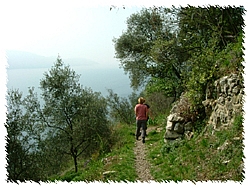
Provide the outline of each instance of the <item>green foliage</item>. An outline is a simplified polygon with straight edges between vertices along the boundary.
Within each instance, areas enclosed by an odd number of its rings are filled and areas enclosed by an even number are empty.
[[[155,77],[164,78],[167,73],[165,73],[173,70],[171,69],[177,70],[173,67],[169,67],[161,62],[155,61],[153,55],[152,57],[151,51],[156,53],[157,49],[153,47],[161,44],[157,40],[165,41],[173,36],[169,30],[167,22],[169,20],[165,20],[164,13],[155,9],[142,9],[139,13],[133,14],[128,18],[127,23],[127,30],[117,39],[112,40],[115,43],[116,57],[120,60],[121,64],[127,74],[128,72],[130,77],[132,87],[137,88],[143,83],[150,77]],[[160,55],[157,56],[160,57]]]
[[[221,51],[217,58],[216,62],[219,67],[220,67],[217,74],[217,77],[228,74],[231,72],[238,73],[236,72],[244,73],[244,68],[243,64],[242,64],[244,60],[243,55],[244,55],[243,51],[244,49],[243,42],[244,37],[242,32],[236,39],[236,42],[234,43],[228,44],[228,45],[225,49]]]
[[[236,116],[233,126],[221,131],[217,131],[213,134],[205,131],[203,135],[196,132],[192,139],[188,140],[185,139],[164,143],[163,138],[165,131],[165,125],[156,125],[153,130],[148,133],[146,145],[147,151],[146,159],[150,161],[151,167],[151,172],[156,182],[167,182],[172,181],[177,182],[185,180],[192,181],[205,181],[212,180],[226,181],[231,180],[241,182],[244,177],[242,167],[244,157],[242,148],[243,144],[242,139],[242,123],[243,119],[242,116]],[[78,174],[70,170],[62,175],[50,180],[78,181],[86,181],[84,182],[98,181],[109,182],[107,181],[126,182],[134,182],[137,177],[134,166],[135,158],[133,151],[134,143],[134,135],[135,127],[119,124],[113,127],[112,135],[116,138],[113,146],[111,152],[101,155],[94,159],[93,156],[89,163],[85,165],[81,162]],[[158,122],[164,122],[164,116],[160,116]]]
[[[7,157],[6,155],[7,164],[6,168],[8,173],[7,176],[8,176],[7,180],[13,182],[21,181],[21,182],[30,180],[37,181],[43,180],[46,175],[39,173],[38,169],[42,169],[42,159],[36,152],[39,147],[39,142],[41,139],[42,135],[40,134],[43,130],[42,125],[38,118],[35,110],[38,104],[36,103],[34,98],[31,95],[34,90],[30,89],[30,93],[27,97],[23,98],[21,93],[17,90],[9,90],[7,97],[7,117],[5,125],[7,132],[6,140],[7,142],[6,147]],[[28,100],[31,103],[27,103]]]
[[[112,131],[112,135],[114,138],[114,143],[111,151],[107,153],[99,155],[92,155],[92,156],[88,163],[83,162],[85,161],[80,161],[79,164],[80,167],[78,172],[73,172],[71,168],[63,174],[58,176],[54,176],[49,179],[53,182],[56,181],[68,181],[66,182],[79,181],[89,182],[98,181],[106,182],[110,181],[123,182],[130,181],[130,182],[134,181],[137,176],[134,167],[134,155],[133,151],[134,143],[134,135],[135,127],[119,124],[118,124],[113,127]]]
[[[137,104],[137,101],[138,97],[136,93],[132,93],[132,94],[128,96],[128,98],[117,96],[119,95],[115,93],[110,89],[107,91],[109,92],[109,96],[106,99],[108,104],[109,110],[109,115],[112,121],[113,120],[114,122],[130,124],[134,122],[135,121],[134,108],[135,104]]]
[[[220,7],[216,6],[204,7],[205,8],[188,6],[189,7],[182,8],[178,15],[180,17],[179,26],[180,30],[178,34],[178,38],[182,38],[181,43],[183,47],[189,54],[187,64],[191,69],[191,71],[187,72],[182,76],[185,78],[184,83],[188,92],[189,99],[190,99],[193,106],[201,107],[201,103],[205,98],[205,91],[208,84],[211,83],[220,77],[232,72],[242,72],[242,47],[243,37],[242,35],[244,23],[243,19],[244,9],[243,7]]]
[[[150,110],[149,114],[150,118],[150,121],[154,121],[155,117],[157,117],[161,115],[161,114],[165,114],[166,112],[170,111],[170,110],[172,106],[172,102],[174,101],[174,98],[172,97],[168,97],[163,94],[164,93],[158,92],[149,93],[147,89],[147,93],[145,95],[147,105],[148,104],[150,104]]]
[[[64,176],[64,177],[59,180],[64,181],[70,182],[76,177],[80,175],[80,172],[67,172]]]
[[[205,91],[208,85],[223,76],[227,75],[231,73],[243,73],[243,68],[242,61],[243,63],[242,40],[241,35],[237,43],[230,44],[221,51],[216,50],[218,43],[215,38],[210,40],[213,40],[209,44],[207,48],[203,48],[203,50],[198,54],[189,61],[191,61],[190,66],[192,66],[192,72],[189,73],[189,78],[186,83],[186,88],[188,92],[188,96],[193,106],[202,106],[201,102],[205,99]]]
[[[8,107],[7,120],[5,126],[8,132],[6,149],[7,149],[8,166],[7,167],[9,181],[19,181],[31,180],[36,181],[45,180],[49,176],[57,173],[66,168],[69,161],[73,159],[76,173],[78,170],[78,162],[79,158],[86,158],[90,156],[94,153],[102,154],[110,150],[110,136],[111,132],[107,116],[107,103],[105,98],[99,93],[93,91],[87,88],[83,89],[79,82],[79,77],[69,66],[65,66],[59,57],[56,62],[49,72],[46,72],[41,82],[43,105],[40,105],[37,95],[34,91],[34,88],[29,89],[29,93],[23,100],[22,94],[14,90],[8,91]]]
[[[205,91],[208,85],[217,79],[232,72],[237,73],[243,73],[243,15],[245,11],[243,7],[224,7],[212,6],[203,8],[188,6],[189,7],[171,8],[155,7],[143,10],[130,16],[127,21],[127,29],[118,39],[114,39],[116,54],[125,72],[129,73],[132,88],[137,88],[146,82],[145,97],[150,105],[151,116],[149,120],[149,126],[157,126],[162,131],[154,130],[149,133],[147,142],[148,156],[152,165],[151,173],[156,181],[207,180],[227,180],[242,181],[244,177],[242,169],[243,161],[243,119],[242,115],[235,117],[233,126],[209,135],[207,130],[204,130],[206,120],[204,116],[202,102],[205,98]],[[134,167],[134,155],[133,151],[135,126],[131,126],[134,122],[134,106],[137,102],[138,95],[134,92],[127,98],[121,98],[110,89],[108,98],[103,98],[100,93],[94,92],[89,88],[83,88],[79,83],[79,76],[59,58],[53,67],[46,73],[40,83],[42,92],[43,106],[39,103],[34,88],[29,89],[28,97],[22,98],[22,94],[17,91],[11,90],[8,94],[8,113],[5,125],[8,134],[6,138],[7,163],[8,181],[47,180],[49,176],[51,181],[59,180],[68,181],[92,181],[96,180],[107,181],[135,181],[137,177]],[[193,122],[195,134],[191,140],[181,140],[168,143],[163,142],[166,119],[166,115],[170,110],[172,101],[176,101],[184,90],[186,96],[183,106],[177,106],[177,111],[183,116],[185,120]],[[108,117],[115,121],[113,127],[109,126]],[[89,162],[85,164],[88,158]]]
[[[244,22],[243,15],[245,11],[244,7],[222,7],[216,6],[200,7],[186,6],[188,7],[173,8],[155,7],[146,9],[142,9],[139,13],[134,14],[129,17],[127,23],[127,30],[122,34],[120,38],[114,40],[116,53],[116,58],[120,59],[121,65],[130,76],[132,86],[136,88],[146,81],[146,90],[150,93],[159,92],[172,97],[179,97],[183,91],[187,92],[192,108],[198,109],[202,108],[202,102],[205,98],[205,92],[207,85],[211,83],[220,76],[233,72],[242,72],[243,68],[241,64],[243,60],[242,56],[243,31]]]
[[[178,92],[182,91],[180,87],[182,85],[176,81],[174,83],[171,79],[165,78],[154,78],[154,77],[150,79],[145,88],[146,91],[148,95],[153,95],[156,93],[162,94],[167,97],[171,98],[171,97],[175,98],[173,99],[175,102],[176,98],[181,94]],[[176,80],[175,78],[174,80]]]
[[[218,37],[218,44],[217,49],[223,49],[227,44],[235,42],[234,40],[241,34],[244,24],[244,20],[242,16],[246,10],[242,6],[238,7],[233,7],[229,6],[225,7],[216,6],[200,7],[188,6],[186,7],[182,7],[178,14],[179,20],[179,29],[180,27],[179,37],[183,38],[183,46],[190,48],[196,47],[198,51],[205,47],[213,37]]]
[[[157,142],[156,137],[152,137],[153,142],[151,142],[154,146],[148,146],[149,150],[148,157],[150,160],[152,166],[151,173],[154,177],[156,181],[181,181],[185,180],[198,181],[214,181],[212,180],[227,181],[231,180],[233,181],[242,182],[244,178],[243,163],[244,154],[243,153],[243,141],[242,137],[243,129],[242,123],[243,119],[242,116],[237,116],[234,121],[234,125],[223,130],[217,131],[213,134],[208,131],[201,135],[202,134],[196,132],[192,139],[189,140],[185,139],[166,142],[168,143]],[[158,139],[162,137],[159,134]]]
[[[41,88],[43,92],[42,95],[45,102],[44,108],[42,112],[42,117],[47,126],[50,138],[56,142],[54,145],[57,149],[63,153],[69,154],[73,158],[75,165],[75,170],[77,173],[77,159],[80,155],[87,156],[94,152],[102,147],[99,143],[104,143],[109,134],[109,131],[107,117],[107,104],[105,99],[99,93],[95,93],[90,89],[83,89],[79,83],[78,84],[79,76],[68,66],[64,66],[62,60],[58,58],[55,64],[48,73],[45,73],[45,78],[41,80]]]
[[[163,155],[165,155],[171,153],[176,152],[177,148],[181,146],[182,146],[183,141],[179,140],[171,142],[170,142],[166,144],[163,145],[161,149],[162,156]]]
[[[135,158],[133,149],[134,147],[135,136],[134,135],[136,127],[135,124],[130,126],[125,125],[121,124],[118,124],[118,125],[114,127],[114,133],[117,139],[117,141],[113,147],[112,149],[112,153],[108,154],[105,158],[109,160],[105,163],[104,170],[107,171],[115,171],[115,173],[112,173],[107,176],[104,176],[104,180],[116,181],[120,182],[124,181],[124,182],[128,181],[132,182],[136,180],[137,176],[135,167]]]

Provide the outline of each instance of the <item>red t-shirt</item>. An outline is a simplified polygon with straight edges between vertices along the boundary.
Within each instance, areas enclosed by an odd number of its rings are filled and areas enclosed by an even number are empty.
[[[146,105],[142,104],[138,104],[135,106],[135,110],[134,108],[136,115],[136,119],[139,120],[147,120],[147,110],[148,110]]]

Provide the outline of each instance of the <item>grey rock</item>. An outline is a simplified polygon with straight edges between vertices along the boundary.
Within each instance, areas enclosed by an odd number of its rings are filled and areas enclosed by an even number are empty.
[[[174,131],[180,134],[183,134],[184,132],[184,124],[177,122],[179,123],[176,123],[174,127]]]

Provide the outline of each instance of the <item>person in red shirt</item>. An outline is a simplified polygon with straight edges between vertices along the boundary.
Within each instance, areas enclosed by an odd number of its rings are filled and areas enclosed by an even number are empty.
[[[138,100],[138,104],[136,105],[134,109],[136,117],[136,137],[137,141],[139,136],[140,136],[141,133],[142,141],[144,144],[145,142],[146,131],[147,125],[148,113],[148,109],[146,105],[144,105],[145,101],[146,100],[142,97],[141,96]],[[141,128],[142,130],[140,134],[140,132]]]

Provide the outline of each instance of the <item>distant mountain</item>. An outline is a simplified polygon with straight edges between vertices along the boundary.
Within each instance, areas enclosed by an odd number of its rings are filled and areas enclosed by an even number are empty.
[[[63,59],[62,57],[63,62],[68,65],[80,76],[79,80],[80,84],[84,87],[90,87],[94,91],[101,92],[104,97],[108,94],[107,89],[111,89],[120,96],[125,97],[132,93],[132,89],[130,87],[130,80],[128,76],[129,75],[125,75],[123,70],[118,67],[114,66],[112,67],[104,66],[96,62],[87,59],[81,58],[73,58]],[[9,67],[7,70],[7,75],[8,79],[7,86],[8,89],[18,89],[23,92],[24,96],[27,95],[28,87],[33,87],[38,88],[40,83],[40,79],[43,79],[44,73],[48,71],[56,61],[57,57],[46,57],[31,53],[27,52],[17,51],[6,51]]]
[[[56,61],[57,57],[47,57],[28,52],[12,50],[7,50],[6,52],[8,64],[9,65],[8,68],[11,69],[23,69],[42,68],[50,68]],[[66,59],[62,59],[63,61],[66,65],[75,66],[89,66],[98,65],[98,63],[87,59],[81,58],[70,58]]]

